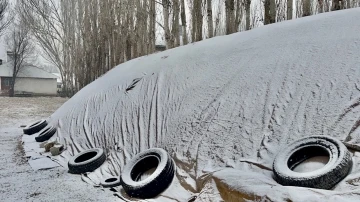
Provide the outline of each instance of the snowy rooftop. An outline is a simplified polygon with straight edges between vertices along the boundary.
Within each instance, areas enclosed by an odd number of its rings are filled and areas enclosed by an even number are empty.
[[[34,66],[28,65],[27,65],[19,72],[18,77],[29,78],[45,78],[58,79],[58,77],[41,69]],[[7,62],[2,65],[0,65],[0,77],[12,77],[12,73],[13,71],[11,62]]]

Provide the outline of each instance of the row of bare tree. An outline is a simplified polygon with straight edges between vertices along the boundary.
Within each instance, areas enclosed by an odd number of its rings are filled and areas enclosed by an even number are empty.
[[[156,52],[155,45],[162,41],[166,43],[166,48],[172,48],[213,37],[251,29],[258,26],[329,11],[355,7],[360,6],[360,0],[238,0],[60,0],[17,0],[16,7],[21,20],[31,32],[47,59],[60,70],[63,81],[63,89],[67,96],[71,96],[79,90],[117,65],[131,59]]]

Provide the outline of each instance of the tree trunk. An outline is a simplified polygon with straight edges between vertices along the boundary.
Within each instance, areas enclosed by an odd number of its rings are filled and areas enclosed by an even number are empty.
[[[126,59],[127,61],[131,60],[131,54],[132,46],[130,37],[128,34],[126,42],[126,53],[125,51],[126,55]]]
[[[21,45],[19,41],[19,36],[15,36],[18,34],[14,32],[12,36],[15,38],[10,39],[14,42],[13,46],[15,47],[11,47],[12,51],[12,52],[14,55],[14,57],[12,59],[13,64],[12,71],[12,76],[10,80],[9,97],[14,97],[15,87],[15,83],[18,73],[20,70],[20,66],[21,66],[19,57],[20,55],[19,51],[18,46],[22,46]]]
[[[213,26],[213,21],[212,6],[212,0],[207,0],[207,13],[208,29],[208,37],[211,38],[213,37],[214,30],[212,29],[214,29]]]
[[[10,83],[9,96],[10,97],[14,97],[15,91],[15,84],[16,76],[13,76],[11,79]]]
[[[324,10],[325,12],[329,12],[331,9],[330,5],[331,1],[330,0],[326,0],[324,6]]]
[[[149,36],[149,48],[148,53],[153,53],[155,50],[155,39],[156,33],[155,35],[156,19],[156,14],[155,1],[150,1],[150,14],[149,12],[150,17],[150,21]]]
[[[194,42],[196,41],[196,34],[197,28],[197,24],[196,19],[197,21],[196,14],[196,9],[195,11],[196,7],[196,0],[194,0],[194,1],[191,13],[192,13],[191,16],[192,17],[191,20],[191,41]]]
[[[169,49],[169,48],[173,48],[173,45],[171,41],[171,35],[169,27],[169,0],[162,0],[163,8],[164,25],[165,38],[166,44],[166,48]]]
[[[246,20],[246,30],[250,30],[250,22],[251,24],[250,19],[250,12],[251,0],[245,0],[245,4]]]
[[[346,0],[342,0],[341,3],[341,9],[346,9]]]
[[[202,1],[200,0],[194,0],[194,5],[196,26],[196,30],[195,41],[201,41],[202,39],[202,34],[203,22],[202,9],[201,4],[202,6]]]
[[[303,2],[303,12],[302,17],[310,16],[311,14],[311,4],[310,0],[305,0],[301,1]]]
[[[270,0],[270,23],[275,23],[276,21],[276,0]]]
[[[340,10],[340,1],[338,0],[333,0],[332,3],[332,11],[339,10]]]
[[[179,21],[180,9],[179,0],[173,0],[173,14],[172,31],[172,42],[174,47],[176,47],[180,46],[180,32],[179,28],[180,26]]]
[[[226,19],[226,33],[227,35],[236,32],[234,29],[234,11],[235,7],[234,0],[227,0],[225,1]]]
[[[187,23],[186,18],[185,5],[184,0],[181,0],[181,18],[182,28],[183,34],[182,32],[183,45],[187,45],[188,44],[187,29]]]
[[[142,43],[141,38],[142,32],[143,34],[142,27],[144,26],[145,22],[144,23],[144,18],[142,15],[142,9],[140,4],[141,4],[140,0],[136,0],[135,6],[136,10],[136,14],[135,15],[136,19],[135,30],[134,34],[135,34],[133,42],[134,44],[134,57],[136,58],[142,55],[142,51],[141,47]]]
[[[234,20],[234,25],[233,29],[235,33],[236,32],[240,30],[239,29],[242,19],[243,15],[243,8],[242,3],[241,1],[243,0],[237,0],[236,3],[236,5],[235,10],[236,10]],[[250,28],[250,15],[249,17],[249,30]],[[246,18],[246,14],[245,12],[245,16]],[[246,5],[246,2],[245,3]]]
[[[202,40],[202,23],[203,25],[202,16],[202,10],[201,5],[202,1],[200,0],[193,0],[192,17],[192,42],[194,42]]]
[[[265,0],[264,3],[264,25],[270,24],[271,23],[270,10],[270,1],[272,0]]]
[[[318,11],[319,13],[323,13],[324,12],[324,8],[323,1],[325,0],[318,0]]]
[[[347,0],[347,4],[346,7],[347,9],[352,8],[351,2],[353,2],[351,0]]]
[[[293,17],[293,0],[287,0],[287,20],[291,20]]]

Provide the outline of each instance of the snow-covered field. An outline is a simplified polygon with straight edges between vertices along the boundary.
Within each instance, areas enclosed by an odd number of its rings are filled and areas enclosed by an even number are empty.
[[[108,191],[104,191],[98,188],[95,188],[89,184],[82,181],[80,176],[68,174],[66,169],[61,167],[49,170],[33,171],[24,156],[24,152],[20,143],[22,132],[20,125],[27,124],[38,119],[46,118],[64,103],[67,100],[63,98],[16,98],[0,97],[0,202],[40,201],[48,202],[53,201],[101,201],[105,202],[118,201],[119,199],[115,197]]]

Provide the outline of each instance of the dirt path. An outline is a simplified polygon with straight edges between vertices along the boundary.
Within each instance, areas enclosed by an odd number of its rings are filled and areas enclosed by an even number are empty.
[[[4,202],[23,201],[44,201],[48,202],[53,201],[102,201],[106,202],[119,201],[110,191],[105,191],[82,182],[80,176],[71,175],[62,167],[50,170],[33,171],[25,158],[20,141],[22,133],[20,125],[28,123],[38,119],[45,118],[52,113],[66,101],[66,99],[60,98],[14,98],[0,97],[0,201]]]

